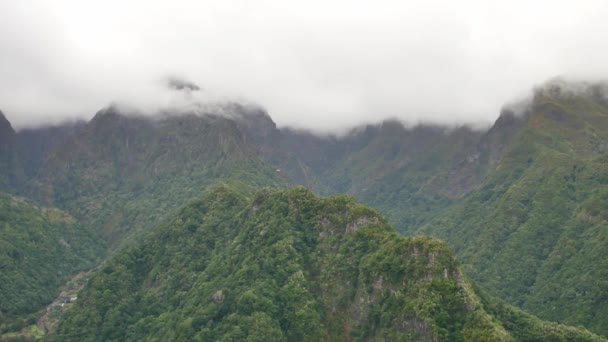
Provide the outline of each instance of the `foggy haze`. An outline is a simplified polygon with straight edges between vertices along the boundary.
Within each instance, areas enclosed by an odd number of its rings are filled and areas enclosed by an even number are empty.
[[[608,20],[608,3],[600,1],[387,1],[130,1],[25,0],[0,2],[0,108],[17,128],[77,117],[88,119],[99,109],[113,102],[144,111],[183,105],[189,101],[245,100],[264,106],[278,125],[332,132],[365,122],[376,122],[388,117],[398,118],[407,122],[462,123],[490,122],[496,118],[503,104],[526,95],[537,85],[557,75],[581,79],[604,79],[608,74]],[[167,87],[167,80],[184,80],[183,84]]]

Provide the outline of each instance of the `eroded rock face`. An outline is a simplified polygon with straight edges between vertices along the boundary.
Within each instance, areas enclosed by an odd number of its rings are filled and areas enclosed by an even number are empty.
[[[347,225],[346,230],[348,232],[353,232],[357,231],[360,227],[368,225],[375,224],[379,223],[379,219],[377,217],[373,217],[363,216],[364,217],[359,217],[354,220]]]
[[[217,290],[213,295],[213,297],[212,297],[215,302],[215,303],[220,304],[224,302],[225,296],[222,290]]]

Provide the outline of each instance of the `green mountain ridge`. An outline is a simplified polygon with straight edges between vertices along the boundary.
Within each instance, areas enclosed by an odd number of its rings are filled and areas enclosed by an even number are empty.
[[[473,131],[465,127],[448,130],[431,126],[406,127],[399,122],[388,121],[378,126],[367,126],[340,138],[325,138],[282,129],[264,143],[260,153],[264,159],[285,171],[292,181],[309,186],[323,194],[348,193],[386,214],[389,220],[404,234],[428,234],[446,240],[462,262],[468,274],[495,295],[547,319],[587,326],[597,332],[607,334],[608,301],[606,240],[608,233],[603,211],[608,205],[605,194],[608,136],[608,108],[604,84],[573,84],[554,82],[536,90],[535,94],[521,114],[505,109],[489,131]]]
[[[94,234],[96,244],[108,247],[92,249],[96,262],[87,264],[89,268],[96,266],[106,255],[138,241],[148,233],[145,228],[154,227],[209,186],[226,181],[255,186],[279,186],[287,183],[273,168],[263,163],[243,140],[234,120],[215,115],[195,115],[171,116],[155,119],[120,113],[114,106],[100,111],[88,124],[68,123],[53,127],[44,127],[14,132],[6,120],[9,134],[1,137],[10,142],[0,146],[1,158],[0,171],[17,170],[6,174],[6,190],[31,199],[40,206],[61,208],[77,221],[82,232]],[[62,273],[61,277],[49,279],[46,285],[23,293],[21,300],[37,304],[20,307],[20,317],[35,317],[57,294],[62,283],[54,280],[66,281],[69,274]],[[59,267],[60,259],[49,258],[38,267],[14,269],[9,277],[30,279],[33,270],[44,273]],[[21,229],[21,239],[36,239],[36,232],[20,226],[30,221],[24,221],[15,225],[15,229]],[[26,248],[21,254],[25,259],[36,260],[45,253],[33,248]],[[5,295],[18,297],[13,290],[7,290]],[[75,273],[83,267],[70,269]],[[9,321],[19,322],[19,317]]]
[[[381,210],[402,232],[410,234],[438,211],[480,186],[485,177],[494,170],[504,151],[525,121],[505,109],[491,130],[486,131],[474,130],[465,126],[450,128],[434,125],[422,125],[407,127],[395,120],[388,120],[380,124],[361,127],[342,137],[324,137],[301,131],[271,128],[264,138],[256,141],[261,158],[284,171],[292,182],[304,185],[321,194],[349,193],[366,203]]]
[[[553,340],[601,341],[598,337],[583,330],[542,322],[504,306],[495,310],[511,320],[502,322],[488,313],[444,243],[424,237],[407,238],[399,235],[378,213],[344,196],[319,198],[303,188],[258,191],[250,199],[228,186],[221,186],[180,210],[178,214],[138,245],[117,254],[92,279],[50,340],[183,340],[314,341],[324,339],[335,341],[372,340],[433,341],[439,340],[532,341],[535,336]]]
[[[545,318],[571,324],[582,324],[599,333],[607,334],[608,255],[607,250],[608,223],[603,213],[608,205],[606,194],[608,190],[608,161],[604,146],[608,140],[608,107],[605,101],[588,96],[555,92],[539,92],[523,127],[494,172],[478,189],[417,231],[448,240],[470,274],[492,293]]]
[[[607,223],[604,212],[607,205],[608,102],[604,85],[553,82],[539,88],[523,110],[504,110],[489,131],[427,125],[408,127],[395,120],[357,128],[344,136],[319,136],[308,132],[278,127],[263,109],[231,103],[197,113],[177,115],[169,113],[153,118],[123,113],[114,107],[105,108],[87,123],[14,132],[8,120],[0,120],[0,189],[35,200],[40,205],[61,208],[107,243],[110,254],[145,240],[159,224],[171,218],[183,205],[218,183],[238,184],[241,189],[263,186],[278,188],[300,183],[322,195],[346,193],[382,212],[399,231],[408,235],[425,234],[445,240],[463,265],[464,270],[490,297],[497,297],[545,319],[584,327],[607,336],[608,268],[606,251]],[[509,307],[485,303],[489,315],[524,317]],[[540,338],[540,330],[522,330]],[[526,325],[536,319],[525,317]]]
[[[186,202],[208,186],[221,181],[230,179],[252,185],[261,186],[279,185],[285,183],[270,166],[264,164],[244,141],[234,121],[220,116],[208,115],[186,115],[155,120],[142,117],[125,115],[111,107],[100,112],[82,129],[63,144],[52,151],[28,191],[31,197],[66,209],[77,217],[99,229],[112,246],[119,246],[131,237],[137,237],[145,225],[162,221],[163,217]]]

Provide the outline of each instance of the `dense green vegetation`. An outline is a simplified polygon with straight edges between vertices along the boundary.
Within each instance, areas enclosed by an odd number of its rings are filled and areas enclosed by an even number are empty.
[[[154,119],[125,115],[111,107],[98,113],[95,118],[76,134],[52,151],[27,193],[45,203],[49,203],[66,210],[85,223],[99,230],[112,247],[126,245],[131,238],[141,236],[145,227],[155,226],[174,210],[185,204],[210,185],[223,181],[234,181],[257,186],[277,186],[286,182],[274,170],[259,160],[250,146],[246,144],[234,121],[227,118],[210,115],[187,115]]]
[[[265,125],[257,124],[254,132],[244,129],[251,134],[261,131],[265,133],[252,140],[258,145],[259,153],[266,161],[279,168],[295,183],[304,185],[323,195],[347,193],[380,210],[403,234],[414,235],[419,227],[467,194],[481,185],[486,177],[493,172],[526,121],[517,117],[509,110],[504,110],[492,128],[486,131],[472,129],[465,126],[452,128],[429,125],[408,126],[393,120],[387,120],[378,125],[370,125],[358,128],[343,137],[319,136],[305,132],[287,129],[277,130],[270,118],[256,117],[258,121],[267,121]]]
[[[120,114],[113,107],[102,111],[87,125],[70,123],[53,127],[25,130],[15,133],[8,121],[0,113],[0,188],[32,198],[45,205],[60,207],[81,224],[71,223],[65,227],[54,225],[50,228],[43,223],[10,218],[0,218],[0,224],[5,224],[7,244],[0,251],[21,261],[2,274],[4,283],[1,311],[5,330],[15,331],[23,324],[35,322],[44,308],[57,294],[60,286],[72,272],[96,266],[107,253],[107,245],[111,251],[128,245],[147,233],[143,228],[156,226],[168,215],[212,184],[228,180],[242,184],[274,186],[286,183],[274,170],[260,161],[245,143],[233,120],[212,115],[169,117],[156,120]],[[69,239],[77,241],[77,245],[65,251],[59,250],[58,240],[70,245]],[[96,246],[92,248],[89,240],[78,239],[96,235]],[[84,258],[89,262],[75,263],[74,257]],[[28,241],[37,233],[36,243]],[[62,232],[66,233],[66,237],[56,236]],[[37,246],[44,243],[46,247]]]
[[[523,113],[516,114],[506,109],[489,131],[477,132],[462,128],[448,130],[436,127],[420,126],[409,128],[391,121],[357,130],[342,138],[322,137],[286,130],[271,135],[262,151],[265,159],[284,170],[293,181],[309,186],[324,194],[349,193],[383,213],[402,233],[431,235],[446,240],[464,265],[468,274],[492,294],[547,319],[588,327],[608,336],[608,227],[606,219],[608,168],[608,106],[605,86],[592,84],[567,84],[555,82],[538,89]]]
[[[601,340],[596,336],[576,328],[562,329],[503,307],[504,316],[514,320],[505,325],[487,312],[444,243],[424,237],[408,238],[401,236],[374,211],[355,202],[352,198],[340,196],[323,199],[302,188],[278,191],[261,190],[249,198],[225,185],[215,189],[182,209],[178,215],[159,228],[140,245],[131,247],[117,254],[95,275],[81,293],[76,306],[61,323],[51,340],[185,340],[251,340],[317,341],[322,340],[450,340],[509,341],[530,331],[553,331],[554,339]]]
[[[452,246],[470,274],[493,294],[545,318],[570,324],[580,324],[608,336],[608,223],[605,210],[608,206],[608,157],[606,148],[608,140],[608,105],[599,98],[561,93],[539,92],[524,126],[498,166],[479,190],[473,192],[425,226],[419,231],[446,239]]]
[[[0,332],[19,328],[21,322],[31,314],[50,302],[58,295],[58,289],[73,273],[92,267],[98,263],[105,248],[104,244],[92,231],[81,225],[66,213],[57,209],[37,207],[23,199],[0,193]]]
[[[504,303],[504,301],[489,297],[485,292],[478,287],[474,286],[476,292],[481,299],[485,309],[489,313],[502,323],[504,327],[516,341],[589,341],[605,339],[597,336],[580,328],[552,322],[543,321],[536,317],[513,306]]]
[[[464,270],[488,293],[477,307],[517,340],[573,338],[580,331],[561,325],[547,323],[514,308],[511,304],[545,319],[584,327],[608,337],[608,215],[608,105],[605,85],[551,83],[537,90],[529,106],[518,116],[506,109],[489,131],[476,131],[465,127],[448,129],[426,125],[407,127],[393,120],[360,128],[342,137],[321,136],[277,127],[263,110],[231,104],[213,109],[223,114],[169,115],[154,119],[122,114],[112,107],[102,110],[89,123],[36,129],[16,133],[0,112],[0,190],[11,192],[66,211],[79,222],[56,228],[80,231],[83,239],[98,233],[113,252],[128,247],[109,264],[124,265],[126,256],[138,251],[147,255],[153,240],[161,251],[166,237],[153,229],[165,221],[160,231],[177,230],[174,215],[183,205],[217,183],[227,182],[247,196],[226,192],[240,204],[192,214],[214,217],[227,209],[225,224],[212,228],[201,223],[198,228],[226,244],[224,250],[202,237],[193,240],[206,249],[173,247],[183,262],[222,253],[223,259],[201,262],[201,270],[170,263],[172,270],[157,270],[167,251],[150,261],[141,279],[126,273],[132,291],[144,294],[115,312],[128,326],[161,326],[159,319],[170,326],[165,333],[176,334],[178,323],[202,310],[214,323],[205,330],[205,338],[230,336],[218,326],[232,326],[238,320],[240,329],[246,329],[243,316],[268,328],[277,338],[291,339],[284,312],[271,306],[260,311],[266,315],[253,317],[253,311],[239,312],[229,296],[221,313],[182,305],[186,299],[174,299],[176,285],[166,283],[178,269],[188,295],[200,299],[238,281],[233,274],[243,268],[255,270],[264,284],[241,288],[238,296],[250,290],[259,298],[282,305],[284,298],[278,297],[294,271],[279,280],[249,259],[233,259],[232,239],[241,239],[234,228],[255,229],[242,218],[254,186],[284,187],[290,182],[306,185],[318,194],[349,193],[383,213],[405,235],[426,234],[444,239],[462,262]],[[373,250],[348,241],[361,233],[343,235],[335,241],[296,235],[286,227],[319,227],[319,217],[312,213],[304,218],[281,218],[276,214],[270,225],[279,237],[298,242],[294,270],[302,270],[309,301],[322,336],[384,337],[392,328],[378,319],[366,326],[352,317],[357,310],[346,304],[359,297],[364,270],[345,255],[360,256]],[[467,338],[469,312],[447,322],[415,309],[415,320],[402,324],[419,327],[420,337]],[[66,268],[44,287],[6,298],[26,303],[10,314],[13,323],[40,309],[70,271]],[[167,278],[158,282],[166,293],[153,313],[136,311],[150,300],[150,269]],[[75,253],[90,262],[72,263],[73,270],[92,265],[106,252],[98,246]],[[11,279],[29,279],[39,271],[24,264],[12,269]],[[77,311],[100,322],[119,322],[105,310]],[[414,281],[416,292],[405,293],[406,300],[427,302],[428,289]],[[22,250],[21,259],[31,261],[44,254],[31,247]],[[316,258],[332,243],[339,257],[329,260]],[[327,265],[337,275],[322,286],[317,284]],[[311,211],[327,209],[331,201],[314,199]],[[258,241],[256,259],[265,260],[266,241]],[[411,315],[384,307],[380,310],[399,318]],[[389,234],[398,246],[423,240],[402,239]],[[357,278],[340,278],[335,270],[345,268]],[[70,258],[45,258],[51,268]],[[396,247],[385,241],[374,246],[394,252]],[[194,290],[191,286],[206,283],[219,287]],[[206,230],[231,232],[220,239]],[[325,286],[331,283],[337,290],[327,296]],[[467,288],[465,280],[456,282],[456,289]],[[375,228],[389,230],[380,218]],[[254,285],[257,277],[240,275]],[[9,245],[22,242],[7,235]],[[367,239],[382,239],[375,230]],[[24,242],[31,232],[20,230]],[[501,298],[506,304],[491,300],[489,296]],[[340,297],[340,306],[328,300]],[[102,285],[95,283],[91,286],[102,292]],[[109,279],[97,274],[93,279]],[[398,307],[411,307],[400,301]],[[236,314],[236,321],[226,320]]]
[[[426,221],[451,203],[459,196],[470,189],[474,184],[482,170],[473,168],[468,165],[457,165],[465,170],[450,173],[455,164],[465,159],[473,142],[479,139],[480,134],[465,127],[458,128],[450,131],[440,127],[422,126],[407,130],[401,123],[388,121],[382,124],[374,134],[372,139],[363,147],[346,156],[331,170],[323,175],[324,180],[331,185],[331,193],[351,193],[359,199],[386,214],[399,229],[406,232]]]

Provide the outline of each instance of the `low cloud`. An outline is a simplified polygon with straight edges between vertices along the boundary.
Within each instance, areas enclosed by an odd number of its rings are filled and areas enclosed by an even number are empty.
[[[495,119],[506,102],[525,96],[535,86],[557,75],[594,80],[608,77],[608,48],[604,47],[608,36],[608,3],[601,1],[514,1],[497,3],[484,1],[320,1],[292,2],[273,0],[261,1],[127,1],[109,0],[101,2],[24,0],[0,2],[0,107],[17,128],[75,117],[88,119],[99,109],[110,103],[118,103],[143,111],[154,112],[161,108],[188,106],[191,102],[246,101],[262,104],[280,126],[291,126],[325,132],[342,130],[364,122],[377,122],[391,116],[410,123],[430,122],[451,124],[489,122]]]

